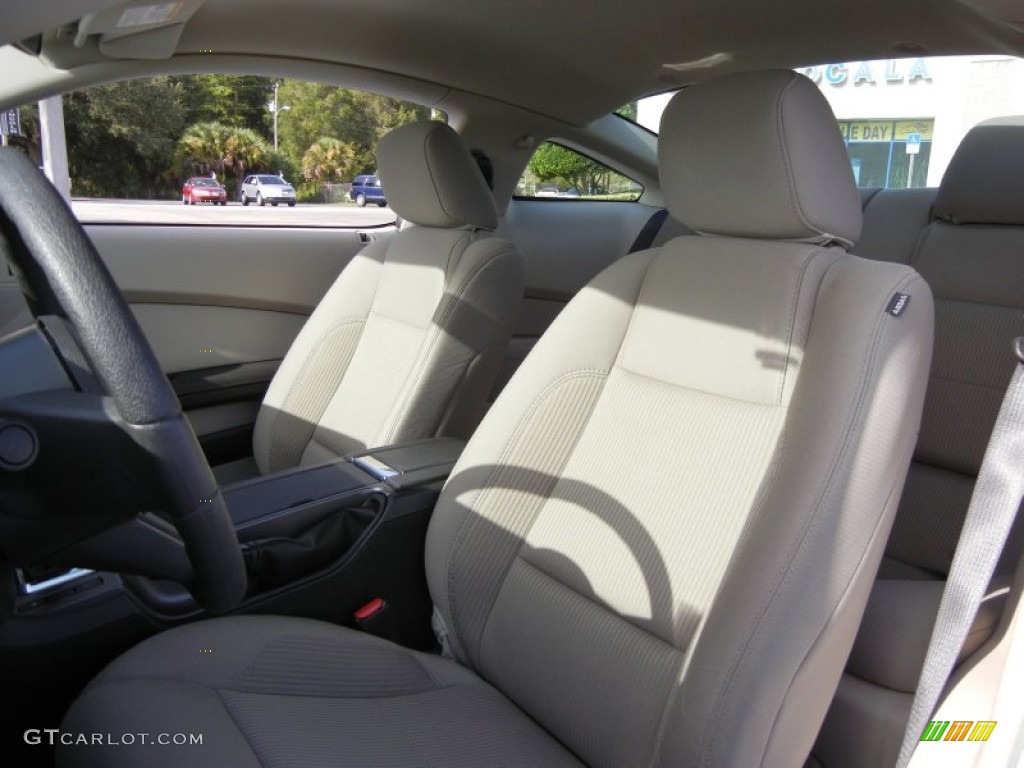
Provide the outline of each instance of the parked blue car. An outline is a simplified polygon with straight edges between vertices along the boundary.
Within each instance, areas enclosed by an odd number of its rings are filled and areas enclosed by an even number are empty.
[[[383,208],[387,203],[384,190],[381,185],[379,177],[372,175],[360,175],[353,180],[349,194],[351,199],[361,208],[368,203],[374,203]]]

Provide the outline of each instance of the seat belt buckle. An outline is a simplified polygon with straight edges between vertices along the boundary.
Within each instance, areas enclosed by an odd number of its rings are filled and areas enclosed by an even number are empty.
[[[1015,338],[1013,343],[1014,351],[1020,363],[1024,364],[1024,336]]]
[[[382,598],[378,597],[371,600],[354,612],[353,617],[356,628],[369,634],[398,643],[401,642],[401,634],[395,612],[389,603]]]

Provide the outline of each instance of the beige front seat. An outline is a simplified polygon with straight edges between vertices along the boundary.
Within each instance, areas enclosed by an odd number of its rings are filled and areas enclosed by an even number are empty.
[[[255,461],[262,474],[327,460],[362,449],[442,434],[467,438],[481,417],[522,300],[524,276],[523,257],[510,242],[493,236],[498,220],[494,201],[475,161],[454,131],[440,122],[420,122],[397,128],[382,139],[379,150],[379,171],[392,209],[414,226],[364,249],[342,272],[296,339],[269,388],[256,423],[253,448]]]
[[[162,633],[113,662],[81,695],[62,725],[71,732],[204,732],[203,748],[68,747],[59,754],[62,765],[465,766],[798,766],[808,752],[846,658],[882,549],[916,436],[930,354],[933,315],[929,290],[911,268],[848,256],[860,226],[860,207],[842,140],[828,107],[813,84],[791,71],[731,75],[677,94],[663,120],[660,155],[665,200],[673,215],[704,235],[679,237],[660,248],[627,256],[600,275],[566,307],[506,388],[470,442],[438,502],[426,541],[427,574],[441,635],[455,660],[411,651],[341,627],[293,618],[253,616],[212,620]]]

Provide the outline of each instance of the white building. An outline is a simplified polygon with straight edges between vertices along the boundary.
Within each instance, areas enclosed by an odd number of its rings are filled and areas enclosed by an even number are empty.
[[[861,187],[906,187],[910,179],[913,186],[937,186],[957,146],[970,128],[981,121],[995,116],[1024,115],[1024,60],[1010,57],[966,56],[959,57],[923,58],[824,65],[800,70],[818,84],[835,112],[848,147],[854,172]],[[638,111],[639,123],[655,130],[670,93],[641,101]]]

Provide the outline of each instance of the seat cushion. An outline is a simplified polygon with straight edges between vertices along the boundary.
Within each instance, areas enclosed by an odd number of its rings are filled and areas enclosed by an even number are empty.
[[[58,766],[232,766],[407,766],[579,766],[571,754],[498,692],[467,669],[440,657],[411,651],[374,637],[318,621],[288,617],[246,616],[211,620],[174,629],[155,636],[116,660],[86,688],[66,717],[61,730],[74,734],[112,733],[112,741],[129,741],[122,734],[135,734],[135,744],[62,746],[58,751]],[[140,733],[155,742],[179,734],[202,734],[202,744],[141,744]]]

